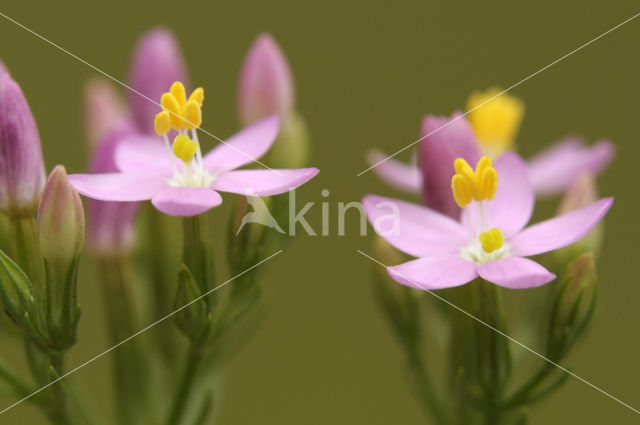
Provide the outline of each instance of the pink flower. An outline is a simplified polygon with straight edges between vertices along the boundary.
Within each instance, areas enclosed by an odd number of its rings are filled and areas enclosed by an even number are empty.
[[[588,233],[604,216],[612,205],[613,198],[601,199],[585,207],[526,228],[534,207],[534,194],[525,163],[514,153],[505,153],[496,160],[494,168],[487,156],[481,159],[475,172],[463,161],[456,161],[455,177],[447,187],[450,192],[453,185],[456,202],[465,207],[459,221],[432,209],[402,201],[368,195],[363,201],[367,215],[376,232],[397,248],[419,259],[388,268],[389,275],[400,283],[414,288],[430,290],[459,286],[479,277],[504,287],[515,289],[535,287],[549,283],[556,276],[537,263],[526,258],[563,247],[575,242]],[[390,219],[393,211],[398,215],[397,223]],[[497,181],[492,179],[497,174]]]
[[[406,164],[392,158],[380,163],[387,156],[378,150],[369,155],[369,162],[372,166],[378,163],[374,170],[383,180],[392,186],[410,193],[422,193],[427,206],[456,218],[459,210],[448,195],[448,188],[441,183],[452,178],[453,171],[442,158],[461,157],[474,162],[481,154],[481,147],[467,119],[458,112],[449,117],[425,116],[421,132],[424,138],[419,145],[420,166]],[[611,161],[615,150],[613,144],[606,140],[599,141],[589,147],[581,139],[569,138],[560,142],[531,159],[527,164],[528,174],[537,197],[541,197],[554,195],[565,191],[582,173],[600,174]],[[495,158],[499,158],[503,152],[499,152]]]
[[[79,193],[94,199],[106,201],[137,201],[150,200],[157,209],[170,215],[183,216],[197,215],[220,204],[223,200],[217,191],[229,192],[255,196],[268,196],[286,192],[305,183],[319,172],[317,168],[285,169],[234,170],[261,157],[269,148],[277,135],[279,124],[278,117],[269,117],[246,128],[202,157],[191,154],[188,161],[181,162],[154,137],[136,136],[122,141],[116,149],[115,162],[121,173],[89,174],[69,175],[70,182]],[[176,147],[178,136],[174,142],[173,153],[177,152]]]

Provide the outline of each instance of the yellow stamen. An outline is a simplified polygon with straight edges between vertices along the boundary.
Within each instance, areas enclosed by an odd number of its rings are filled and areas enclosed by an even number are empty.
[[[186,102],[186,91],[184,85],[179,81],[175,81],[171,86],[169,91],[176,99],[181,106],[185,104]]]
[[[170,93],[164,93],[161,97],[161,105],[170,115],[171,122],[174,129],[183,129],[183,121],[181,117],[182,108],[180,104],[174,95]]]
[[[200,104],[194,100],[189,100],[184,106],[182,115],[185,120],[185,128],[188,129],[198,128],[201,124],[202,120],[202,113]]]
[[[481,233],[478,238],[478,239],[482,246],[482,249],[487,253],[491,253],[500,248],[504,245],[504,238],[503,234],[499,228],[492,228],[486,232]]]
[[[204,98],[204,91],[202,87],[198,87],[193,91],[189,97],[189,101],[193,100],[197,102],[202,106]]]
[[[171,128],[171,118],[169,112],[163,111],[155,115],[154,125],[156,133],[161,136],[167,133]]]
[[[499,88],[493,87],[484,92],[478,92],[472,93],[467,102],[468,119],[481,147],[493,155],[497,155],[503,151],[512,148],[515,136],[520,125],[524,110],[524,106],[521,100],[502,92]]]
[[[456,172],[452,179],[452,190],[455,201],[462,208],[466,207],[473,200],[477,201],[490,200],[494,197],[497,189],[498,179],[496,170],[492,166],[491,159],[485,155],[479,160],[475,170],[468,164],[466,160],[459,158],[454,161],[454,168]]]
[[[198,143],[191,139],[185,135],[178,135],[175,139],[173,143],[173,151],[174,155],[186,163],[190,162],[199,148]]]

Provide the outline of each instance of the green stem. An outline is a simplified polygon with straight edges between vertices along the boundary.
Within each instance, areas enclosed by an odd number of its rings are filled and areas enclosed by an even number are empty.
[[[188,350],[185,367],[168,419],[166,422],[167,425],[176,425],[180,424],[190,399],[201,360],[203,356],[201,342],[195,342]]]
[[[128,257],[119,257],[101,258],[99,262],[100,277],[102,282],[111,343],[114,345],[129,337],[137,330],[135,309],[132,302],[133,298],[131,291],[134,283],[133,273]],[[148,390],[148,363],[140,345],[138,341],[132,341],[115,350],[113,354],[115,377],[115,383],[114,387],[121,424],[129,425],[139,423],[141,413],[145,412]]]
[[[51,393],[50,404],[48,410],[48,415],[51,422],[57,425],[67,425],[71,424],[66,401],[67,397],[63,386],[61,382],[57,382],[51,386]],[[51,375],[49,379],[54,380],[63,375],[64,371],[63,366],[64,354],[60,352],[53,352],[48,355],[50,366],[55,372],[56,377]]]
[[[36,288],[40,289],[44,280],[44,269],[38,234],[37,223],[34,216],[17,216],[9,218],[9,228],[10,238],[12,245],[12,252],[14,261],[18,264],[29,277]]]
[[[183,220],[183,262],[190,270],[196,281],[202,294],[206,293],[214,281],[213,258],[213,252],[212,243],[208,226],[208,218],[206,214],[192,217],[185,217]],[[203,298],[208,306],[213,304],[214,297],[210,296]]]

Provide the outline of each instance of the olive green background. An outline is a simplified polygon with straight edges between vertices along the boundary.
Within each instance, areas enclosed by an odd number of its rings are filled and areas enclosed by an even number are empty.
[[[314,2],[286,0],[183,2],[142,1],[4,2],[1,11],[118,79],[126,79],[133,44],[142,32],[161,23],[174,29],[183,48],[192,82],[206,88],[207,101],[203,127],[222,138],[236,131],[235,92],[240,63],[257,33],[270,31],[288,55],[296,79],[298,108],[307,120],[313,139],[313,161],[322,173],[297,193],[316,202],[309,220],[319,230],[321,189],[330,189],[331,225],[337,225],[337,202],[359,200],[366,192],[402,196],[383,185],[372,172],[356,177],[365,168],[364,153],[373,146],[392,152],[416,140],[421,119],[426,113],[448,114],[463,106],[468,92],[496,85],[506,88],[637,13],[638,2],[562,1],[402,2],[329,0]],[[265,267],[265,314],[261,328],[227,368],[224,394],[219,402],[219,424],[419,424],[427,423],[408,389],[401,354],[374,301],[369,280],[373,264],[354,250],[369,251],[370,239],[358,236],[355,220],[347,237],[299,237]],[[582,133],[590,140],[608,136],[619,146],[616,161],[600,180],[600,192],[617,197],[607,220],[606,236],[599,264],[601,286],[596,321],[587,339],[564,364],[580,376],[635,407],[640,407],[639,281],[637,275],[640,230],[638,211],[639,114],[640,18],[624,26],[513,89],[526,103],[527,111],[519,139],[520,151],[527,157],[568,133]],[[24,90],[38,122],[48,169],[61,162],[73,173],[84,170],[86,146],[83,136],[82,89],[95,71],[0,16],[0,56]],[[571,378],[565,388],[534,409],[531,423],[637,424],[638,415],[578,380]],[[108,347],[98,286],[90,258],[84,260],[79,296],[83,309],[79,343],[70,353],[69,368],[79,364]],[[108,354],[73,374],[112,424],[109,379],[110,358]],[[2,424],[45,423],[39,412],[25,402],[0,417]],[[15,360],[21,351],[13,339],[1,337],[2,354]],[[228,205],[214,212],[223,239]],[[519,347],[513,349],[523,356],[532,356]],[[1,407],[15,401],[3,397]]]

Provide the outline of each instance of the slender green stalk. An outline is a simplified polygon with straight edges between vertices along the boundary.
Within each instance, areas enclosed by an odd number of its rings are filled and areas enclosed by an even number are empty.
[[[116,344],[130,336],[137,330],[135,309],[133,304],[132,287],[135,283],[129,259],[126,255],[106,258],[101,258],[99,262],[100,277],[102,282],[110,336],[112,344]],[[113,354],[115,380],[114,387],[120,421],[124,425],[131,425],[139,423],[142,419],[141,415],[145,412],[148,392],[149,365],[138,341],[131,341],[115,350]]]
[[[183,220],[183,262],[189,268],[195,279],[199,287],[202,294],[206,293],[209,288],[213,283],[214,274],[213,265],[213,254],[212,243],[208,226],[208,218],[206,214],[192,217],[185,217]],[[215,293],[210,296],[204,298],[207,305],[212,305],[215,298]]]
[[[54,425],[68,425],[72,423],[69,414],[66,401],[67,397],[64,387],[61,382],[57,382],[50,387],[51,396],[47,412],[49,418]],[[64,361],[64,354],[61,352],[51,352],[48,356],[50,367],[54,373],[50,374],[49,379],[54,380],[63,375],[64,371],[63,365]]]
[[[184,370],[170,413],[166,422],[167,425],[175,425],[180,424],[183,418],[191,397],[196,379],[198,370],[203,356],[201,343],[195,343],[190,346],[187,356]]]

